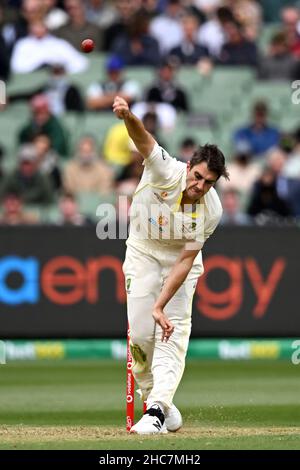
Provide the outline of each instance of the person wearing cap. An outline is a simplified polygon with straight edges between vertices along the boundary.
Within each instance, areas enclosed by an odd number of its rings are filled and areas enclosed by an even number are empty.
[[[26,144],[20,147],[18,155],[18,167],[10,174],[5,177],[2,188],[1,195],[4,196],[11,193],[18,193],[22,199],[24,203],[35,204],[48,204],[52,202],[52,191],[51,184],[47,176],[40,173],[38,166],[38,158],[35,146],[32,144]]]
[[[109,57],[106,63],[106,67],[107,79],[101,83],[92,83],[87,91],[87,108],[93,110],[110,111],[114,100],[117,95],[122,97],[131,104],[140,98],[141,92],[139,83],[133,80],[124,78],[123,75],[124,64],[121,58],[115,55]]]
[[[50,139],[52,148],[61,155],[64,156],[68,155],[68,143],[65,130],[59,120],[51,113],[47,96],[40,94],[33,97],[30,103],[32,114],[32,116],[30,120],[21,130],[18,137],[19,143],[31,142],[36,135],[40,133],[46,134]]]

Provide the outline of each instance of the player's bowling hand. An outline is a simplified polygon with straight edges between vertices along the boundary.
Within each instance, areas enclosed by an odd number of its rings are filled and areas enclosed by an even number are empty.
[[[129,114],[129,107],[127,101],[122,98],[118,96],[116,96],[114,100],[113,107],[113,111],[119,119],[125,119]]]
[[[154,308],[152,315],[155,321],[162,329],[162,343],[163,341],[167,342],[174,330],[174,327],[170,320],[168,319],[161,308]]]

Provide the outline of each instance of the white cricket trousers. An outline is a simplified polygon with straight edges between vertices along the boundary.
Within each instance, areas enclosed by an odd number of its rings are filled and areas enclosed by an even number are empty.
[[[149,249],[149,244],[145,250],[130,245],[127,248],[125,261],[123,267],[126,283],[128,320],[131,336],[131,350],[133,358],[133,375],[142,392],[143,399],[147,401],[147,407],[155,402],[161,404],[165,410],[171,407],[174,395],[181,379],[185,365],[185,360],[191,329],[191,319],[192,301],[198,278],[203,272],[202,259],[194,264],[184,283],[165,307],[164,312],[173,324],[175,328],[173,333],[167,342],[161,342],[162,328],[156,324],[152,316],[153,308],[165,281],[178,256],[178,250],[171,252],[165,250]]]

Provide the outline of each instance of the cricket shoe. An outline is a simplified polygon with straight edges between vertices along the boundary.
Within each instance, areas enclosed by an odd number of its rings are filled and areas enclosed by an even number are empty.
[[[179,430],[182,426],[183,422],[181,414],[174,404],[173,403],[170,409],[166,412],[165,417],[165,421],[166,427],[168,431],[175,432]]]
[[[159,405],[154,404],[147,410],[139,421],[130,429],[130,433],[141,434],[153,434],[164,433],[164,434],[168,432],[166,427],[164,415]]]

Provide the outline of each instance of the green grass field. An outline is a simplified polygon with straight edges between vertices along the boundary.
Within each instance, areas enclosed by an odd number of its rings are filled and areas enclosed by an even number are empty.
[[[69,361],[57,362],[19,362],[0,366],[0,449],[161,449],[165,450],[172,449],[300,449],[300,367],[287,362],[240,362],[202,361],[190,360],[174,401],[183,414],[184,426],[179,433],[149,437],[126,434],[125,427],[125,363],[113,361]],[[136,407],[140,411],[141,405],[137,398]]]

